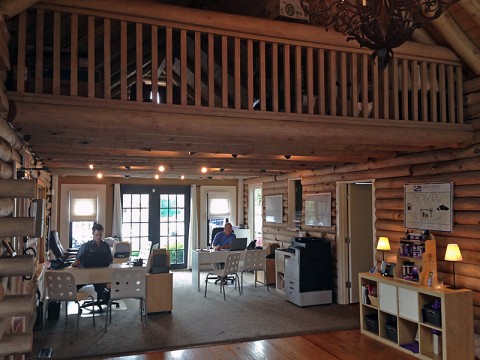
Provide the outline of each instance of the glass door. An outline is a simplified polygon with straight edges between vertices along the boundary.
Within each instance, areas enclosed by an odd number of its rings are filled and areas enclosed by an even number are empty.
[[[151,241],[153,245],[159,244],[160,248],[166,248],[170,255],[171,268],[186,268],[187,264],[188,242],[190,210],[190,186],[149,186],[121,185],[123,214],[122,225],[123,240],[132,242],[132,251],[139,251],[145,246],[145,242]]]

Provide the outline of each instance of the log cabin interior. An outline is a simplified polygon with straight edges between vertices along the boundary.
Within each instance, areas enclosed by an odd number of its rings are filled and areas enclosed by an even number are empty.
[[[460,0],[445,8],[441,16],[424,24],[402,45],[393,49],[394,55],[387,64],[372,58],[372,51],[333,29],[310,24],[299,1],[286,1],[297,9],[293,14],[281,13],[281,1],[157,0],[126,1],[88,0],[0,0],[0,237],[22,255],[28,247],[37,250],[33,261],[20,260],[14,265],[1,265],[10,260],[6,246],[0,259],[1,299],[23,295],[25,304],[2,309],[0,355],[30,353],[35,312],[31,303],[48,254],[45,250],[48,232],[56,229],[65,248],[70,245],[68,192],[103,189],[98,205],[98,221],[104,223],[106,236],[115,236],[114,203],[116,185],[127,188],[134,186],[184,188],[198,200],[198,235],[190,250],[205,247],[209,241],[204,198],[209,191],[234,191],[234,205],[227,216],[234,225],[246,225],[263,246],[274,244],[287,248],[293,236],[322,237],[331,243],[333,301],[342,304],[359,302],[358,287],[376,281],[349,271],[349,254],[366,259],[362,272],[383,262],[397,263],[405,235],[406,184],[451,184],[451,226],[447,229],[433,228],[434,282],[468,289],[466,357],[473,355],[473,338],[480,333],[480,156],[479,123],[480,113],[480,3],[476,0]],[[329,198],[328,217],[325,222],[312,221],[306,205],[318,196]],[[368,230],[355,230],[353,201],[358,183],[367,183],[368,193],[360,195],[357,215]],[[464,258],[453,267],[445,258],[447,244],[458,244]],[[281,195],[280,219],[269,221],[267,201]],[[260,189],[261,221],[255,220],[254,189]],[[389,237],[390,250],[375,251],[379,237]],[[354,247],[355,237],[366,237],[362,251]],[[188,267],[188,254],[175,249],[184,266]],[[33,281],[23,280],[22,275],[33,275]]]

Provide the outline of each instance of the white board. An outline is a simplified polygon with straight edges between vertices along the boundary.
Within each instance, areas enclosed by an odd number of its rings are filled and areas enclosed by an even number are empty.
[[[410,229],[430,230],[451,232],[453,225],[452,217],[453,215],[453,183],[431,183],[429,184],[405,184],[404,191],[404,220],[405,228]]]

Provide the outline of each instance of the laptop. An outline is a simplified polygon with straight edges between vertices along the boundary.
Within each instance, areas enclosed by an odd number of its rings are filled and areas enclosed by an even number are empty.
[[[107,252],[97,252],[95,253],[85,253],[83,256],[82,262],[82,266],[86,268],[97,267],[108,267],[111,263],[111,253]]]
[[[245,250],[247,246],[247,238],[236,238],[232,240],[230,244],[230,251],[238,251]]]

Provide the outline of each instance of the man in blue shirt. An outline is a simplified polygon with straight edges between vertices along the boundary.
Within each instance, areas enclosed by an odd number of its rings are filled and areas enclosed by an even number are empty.
[[[93,239],[83,244],[80,248],[77,254],[76,259],[72,266],[77,267],[82,265],[84,254],[89,253],[99,254],[100,253],[107,253],[110,258],[110,264],[113,260],[113,258],[109,244],[103,240],[103,233],[104,229],[102,225],[96,222],[92,229]],[[106,283],[99,283],[97,284],[93,284],[94,288],[97,293],[97,300],[107,302],[109,298],[109,292],[106,288]],[[85,285],[78,285],[77,288],[78,289]]]
[[[224,231],[217,233],[213,241],[213,246],[214,246],[216,250],[226,249],[230,248],[231,241],[236,238],[236,236],[233,232],[232,225],[231,223],[226,223],[224,226]]]

